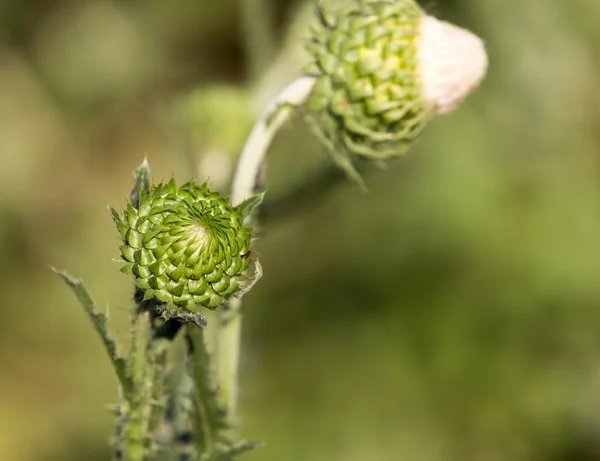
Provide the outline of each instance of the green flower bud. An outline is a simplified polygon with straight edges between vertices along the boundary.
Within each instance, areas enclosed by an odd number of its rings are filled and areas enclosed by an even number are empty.
[[[115,210],[110,210],[123,241],[120,260],[125,263],[121,271],[135,276],[135,285],[144,291],[144,299],[156,299],[165,317],[204,324],[204,318],[197,312],[202,308],[214,309],[222,304],[228,297],[241,291],[250,280],[244,273],[252,261],[249,255],[253,228],[244,225],[244,220],[256,203],[249,207],[246,203],[234,208],[217,193],[210,191],[207,184],[198,185],[194,182],[189,182],[178,188],[173,179],[166,184],[157,185],[151,188],[148,194],[142,191],[137,209],[130,201],[121,216]]]
[[[318,23],[314,29],[307,48],[312,58],[304,72],[317,78],[314,90],[308,100],[305,113],[310,124],[333,153],[346,159],[345,166],[351,169],[350,157],[354,156],[382,159],[402,154],[412,145],[433,115],[450,112],[483,79],[487,66],[487,57],[481,40],[470,32],[426,15],[414,0],[347,0],[342,8],[329,12],[317,7]]]

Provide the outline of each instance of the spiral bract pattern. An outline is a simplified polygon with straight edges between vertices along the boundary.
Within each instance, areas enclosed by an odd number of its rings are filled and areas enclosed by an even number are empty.
[[[188,311],[196,312],[202,307],[213,309],[219,306],[231,295],[237,292],[249,278],[243,274],[251,262],[249,256],[252,228],[244,225],[244,216],[242,212],[229,205],[228,201],[215,192],[210,191],[207,184],[198,185],[192,181],[178,188],[172,179],[169,183],[154,186],[148,194],[142,194],[137,209],[130,202],[122,215],[114,217],[123,242],[120,259],[125,263],[121,270],[125,273],[135,275],[135,286],[145,291],[145,299],[154,298],[162,303],[165,311],[171,317],[177,317],[176,313]]]
[[[308,102],[307,114],[318,133],[333,149],[360,156],[383,158],[403,153],[414,141],[426,124],[430,116],[425,99],[422,94],[418,71],[417,46],[420,22],[424,14],[414,0],[352,2],[334,16],[327,18],[324,11],[320,16],[307,47],[313,59],[305,72],[318,78],[315,88]]]

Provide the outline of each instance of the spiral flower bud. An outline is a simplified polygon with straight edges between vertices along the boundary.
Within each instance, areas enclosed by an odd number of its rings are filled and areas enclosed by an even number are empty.
[[[484,76],[487,66],[487,57],[481,40],[470,32],[426,15],[414,0],[357,0],[331,15],[317,7],[318,21],[307,48],[313,59],[304,72],[317,78],[313,92],[307,101],[306,116],[319,137],[335,152],[342,152],[346,155],[383,159],[404,153],[417,138],[433,115],[450,112],[477,86]]]
[[[145,299],[157,299],[165,317],[185,320],[190,318],[189,314],[198,312],[201,307],[213,309],[219,306],[230,296],[238,292],[249,279],[244,273],[251,263],[249,256],[252,228],[243,225],[247,210],[241,207],[232,207],[218,193],[210,191],[207,184],[198,185],[194,182],[189,182],[178,188],[172,179],[168,183],[154,186],[148,194],[142,193],[137,208],[130,202],[121,215],[111,210],[123,242],[120,260],[125,263],[121,271],[135,276],[135,285],[144,291]]]

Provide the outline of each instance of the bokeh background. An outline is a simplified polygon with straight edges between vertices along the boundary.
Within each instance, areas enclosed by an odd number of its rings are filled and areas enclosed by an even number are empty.
[[[368,195],[346,181],[306,200],[292,200],[262,222],[257,249],[266,275],[246,299],[241,398],[243,434],[267,445],[243,458],[252,461],[476,460],[481,461],[594,461],[600,459],[600,65],[600,2],[596,0],[437,0],[424,5],[431,13],[474,30],[487,41],[491,64],[488,79],[457,113],[435,120],[408,156],[367,177]],[[113,418],[105,406],[116,401],[116,383],[99,341],[70,292],[46,265],[66,268],[84,280],[100,306],[108,306],[119,334],[126,338],[131,286],[112,261],[119,240],[105,206],[122,206],[131,186],[132,171],[147,155],[156,179],[202,177],[226,192],[229,172],[258,110],[291,78],[302,63],[301,43],[307,9],[292,0],[53,0],[2,0],[0,10],[0,459],[8,461],[107,460]],[[271,200],[298,186],[327,156],[297,119],[281,131],[269,156],[267,188]]]

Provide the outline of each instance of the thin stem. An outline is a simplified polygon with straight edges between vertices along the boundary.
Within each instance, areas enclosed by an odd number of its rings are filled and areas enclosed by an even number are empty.
[[[237,411],[238,379],[238,371],[241,342],[242,312],[242,303],[240,298],[233,298],[227,304],[222,311],[219,317],[219,334],[217,338],[217,398],[220,407],[226,409],[226,414],[231,425],[235,424]]]
[[[198,418],[198,427],[196,431],[196,441],[199,453],[211,453],[222,437],[223,432],[228,429],[223,417],[223,413],[219,407],[216,399],[210,360],[206,347],[204,335],[204,328],[193,325],[188,325],[186,339],[189,356],[188,363],[189,374],[194,379],[196,393],[194,397]]]
[[[253,195],[260,184],[260,171],[266,153],[275,134],[289,116],[293,109],[304,103],[310,94],[316,81],[315,77],[303,76],[294,81],[283,90],[267,108],[262,116],[255,125],[245,145],[238,162],[232,185],[232,205],[237,205]],[[240,353],[242,318],[242,303],[240,298],[233,298],[220,313],[218,339],[215,352],[216,366],[217,397],[220,407],[225,409],[229,424],[236,424],[236,407],[238,391],[238,366]]]
[[[238,161],[232,187],[232,205],[237,205],[254,194],[255,190],[259,184],[260,168],[269,146],[276,132],[288,118],[293,109],[305,102],[316,82],[315,76],[302,76],[287,86],[271,103],[257,122],[249,136]]]
[[[132,323],[131,336],[131,347],[128,364],[128,370],[133,383],[132,390],[128,395],[124,395],[123,410],[125,420],[121,446],[123,450],[123,459],[127,461],[143,461],[149,438],[149,423],[152,401],[152,384],[151,369],[148,362],[147,350],[150,338],[150,321],[148,313],[135,313]]]
[[[150,451],[156,450],[155,439],[156,433],[164,419],[167,403],[167,399],[165,393],[165,386],[167,375],[167,359],[168,351],[171,341],[164,338],[153,337],[149,343],[147,351],[148,359],[148,365],[150,372],[151,396],[151,406],[148,424],[148,428]]]
[[[148,315],[149,338],[146,350],[146,366],[151,388],[151,410],[149,414],[148,428],[150,451],[155,450],[154,437],[161,423],[163,422],[167,404],[167,398],[165,394],[165,390],[167,375],[167,363],[169,347],[182,326],[178,320],[170,319],[165,321],[159,320],[158,302],[154,299],[144,300],[144,291],[136,287],[134,294],[134,300],[136,304],[136,315]]]

